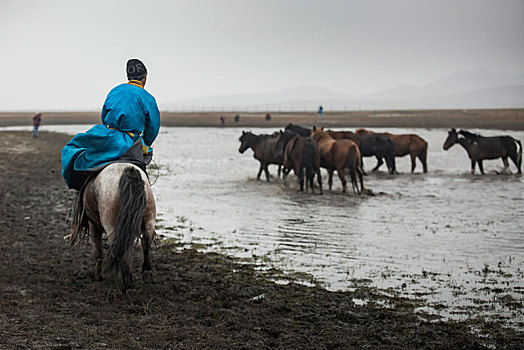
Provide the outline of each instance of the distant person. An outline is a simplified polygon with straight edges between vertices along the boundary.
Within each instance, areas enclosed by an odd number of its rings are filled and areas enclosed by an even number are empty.
[[[43,114],[39,113],[33,116],[33,137],[38,138],[39,136],[39,130],[38,130],[42,119],[41,117],[42,115]]]
[[[225,119],[223,115],[220,116],[221,125],[224,126],[225,124]]]
[[[237,123],[239,122],[239,114],[236,114],[234,117],[234,122]]]
[[[322,106],[323,105],[319,106],[318,113],[320,119],[323,119],[323,114],[324,110]]]
[[[73,137],[62,150],[61,154],[62,168],[62,174],[69,188],[80,189],[88,176],[93,169],[120,159],[126,153],[126,160],[143,167],[151,160],[152,154],[151,146],[158,134],[160,125],[160,115],[155,98],[144,89],[147,79],[147,70],[144,64],[138,59],[129,59],[126,68],[128,82],[118,85],[109,92],[102,108],[101,116],[102,124],[96,125],[84,133],[80,133]],[[139,150],[132,155],[130,148],[134,145],[133,150]]]
[[[266,121],[270,121],[271,120],[271,116],[270,113],[266,113],[265,118]]]

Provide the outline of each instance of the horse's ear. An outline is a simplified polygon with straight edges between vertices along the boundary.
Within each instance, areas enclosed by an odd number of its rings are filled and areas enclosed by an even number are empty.
[[[245,131],[243,129],[242,134],[243,135],[245,135]]]
[[[321,127],[320,130],[324,131],[324,127]]]
[[[316,131],[316,126],[313,126],[312,130],[315,131]]]
[[[456,133],[456,129],[454,128],[451,129],[452,133]]]

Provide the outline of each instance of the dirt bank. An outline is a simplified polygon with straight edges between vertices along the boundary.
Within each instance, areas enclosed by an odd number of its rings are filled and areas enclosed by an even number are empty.
[[[270,121],[265,120],[265,112],[161,112],[161,121],[163,126],[189,126],[193,127],[206,126],[220,126],[220,115],[225,117],[225,127],[259,127],[282,128],[289,123],[301,124],[308,126],[321,126],[337,128],[378,127],[429,128],[462,128],[514,130],[524,130],[524,109],[492,109],[472,110],[415,110],[393,111],[357,111],[335,112],[327,111],[323,120],[319,120],[318,115],[313,112],[272,112]],[[100,124],[100,112],[50,112],[43,115],[43,125],[70,124]],[[0,113],[0,126],[17,125],[32,125],[32,119],[33,113]],[[238,113],[239,121],[235,123],[234,118]]]
[[[40,139],[32,139],[29,132],[0,132],[0,172],[0,250],[3,262],[0,267],[0,349],[153,349],[168,348],[201,349],[342,349],[353,348],[376,349],[476,349],[489,345],[493,348],[518,349],[524,341],[524,334],[502,328],[492,322],[473,325],[481,329],[483,336],[479,338],[470,332],[471,323],[442,322],[425,322],[413,312],[413,305],[401,300],[385,300],[368,290],[353,292],[330,292],[318,287],[307,287],[296,283],[276,284],[250,266],[221,255],[199,253],[193,250],[175,251],[176,242],[164,241],[152,252],[156,275],[156,284],[143,284],[138,275],[136,294],[131,298],[126,298],[117,290],[114,277],[109,274],[104,282],[94,282],[90,242],[73,249],[62,239],[68,232],[69,209],[75,194],[66,189],[60,175],[59,151],[68,139],[67,135],[43,133]],[[134,267],[139,268],[140,250],[136,249]],[[360,307],[353,299],[371,300]]]

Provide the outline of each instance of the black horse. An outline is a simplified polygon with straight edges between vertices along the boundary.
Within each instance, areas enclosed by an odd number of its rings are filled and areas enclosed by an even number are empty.
[[[301,136],[304,136],[309,137],[311,134],[311,129],[290,123],[285,127],[285,130],[293,131],[294,132]]]
[[[277,142],[280,136],[278,132],[270,135],[264,134],[256,135],[250,132],[242,131],[242,136],[238,139],[241,143],[239,150],[240,153],[244,153],[250,147],[254,153],[253,157],[260,162],[260,167],[257,176],[257,180],[260,180],[261,173],[264,171],[266,176],[266,181],[270,183],[270,175],[268,169],[268,165],[273,164],[282,165],[283,157],[283,149],[277,147]]]
[[[481,162],[485,159],[491,159],[502,158],[504,166],[503,172],[507,172],[509,167],[508,156],[516,166],[519,174],[521,173],[522,157],[522,146],[520,141],[515,139],[510,136],[504,136],[486,137],[463,130],[457,132],[454,128],[447,132],[448,136],[443,146],[444,150],[448,150],[453,144],[459,143],[466,151],[471,161],[471,173],[474,174],[476,162],[478,164],[481,174],[484,174],[483,163]]]
[[[360,141],[360,151],[362,157],[366,157],[375,156],[377,159],[377,165],[372,170],[374,173],[384,163],[383,159],[385,159],[388,170],[390,174],[396,174],[395,153],[395,146],[392,140],[388,136],[381,134],[371,134],[367,135],[359,135]]]

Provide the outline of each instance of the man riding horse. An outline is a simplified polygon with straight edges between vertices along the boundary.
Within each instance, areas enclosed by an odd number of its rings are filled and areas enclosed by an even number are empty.
[[[160,123],[159,112],[155,99],[144,88],[147,78],[147,70],[143,63],[135,58],[127,61],[127,74],[129,82],[118,86],[111,90],[106,99],[102,109],[102,124],[94,126],[85,133],[77,134],[62,150],[62,174],[69,188],[80,190],[75,207],[72,224],[71,245],[77,245],[87,233],[92,236],[95,248],[95,279],[103,280],[103,252],[102,239],[104,232],[107,236],[108,250],[106,257],[106,266],[116,268],[119,276],[121,290],[125,292],[134,286],[129,250],[139,237],[142,243],[144,261],[142,267],[143,282],[151,282],[153,273],[150,252],[151,244],[155,236],[155,223],[156,209],[153,194],[145,172],[145,167],[152,157],[151,145],[158,135]]]
[[[86,179],[97,170],[109,163],[122,160],[123,156],[126,161],[139,165],[143,168],[151,160],[152,152],[151,146],[158,134],[160,125],[160,116],[156,101],[153,96],[144,89],[147,79],[147,70],[144,64],[138,59],[130,59],[127,63],[127,72],[128,82],[119,85],[111,90],[107,96],[103,106],[101,116],[102,124],[96,125],[84,133],[80,133],[75,136],[66,144],[61,153],[62,167],[62,174],[69,188],[80,190]]]

